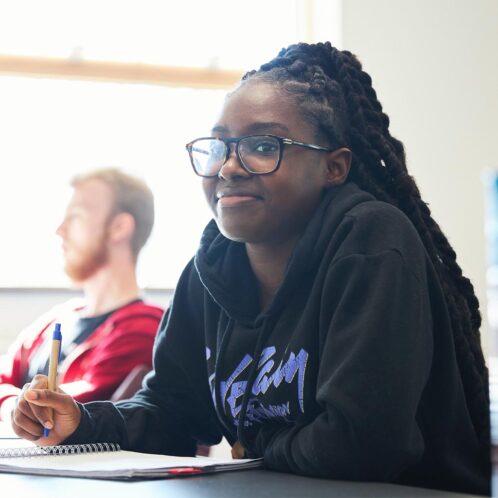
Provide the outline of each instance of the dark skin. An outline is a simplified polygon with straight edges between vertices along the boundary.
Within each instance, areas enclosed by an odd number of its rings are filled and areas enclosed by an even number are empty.
[[[233,150],[217,177],[203,179],[203,188],[220,230],[227,238],[245,243],[250,263],[259,284],[261,309],[265,308],[271,301],[283,279],[286,267],[295,245],[320,201],[325,190],[344,182],[349,172],[352,152],[344,147],[329,152],[318,151],[290,145],[285,146],[281,164],[278,170],[268,175],[251,175],[241,166]],[[213,131],[213,135],[221,138],[238,137],[253,134],[272,134],[303,142],[326,146],[328,145],[317,141],[317,133],[313,126],[303,121],[298,108],[271,84],[263,82],[248,82],[228,97]]]
[[[280,168],[272,174],[260,176],[250,174],[243,169],[233,151],[217,177],[203,180],[204,190],[221,232],[230,239],[245,243],[251,267],[259,284],[259,298],[262,310],[268,306],[284,277],[285,270],[294,247],[327,189],[346,180],[350,168],[351,150],[342,148],[329,152],[320,152],[295,146],[285,146]],[[274,134],[302,142],[328,146],[317,138],[316,130],[302,119],[298,108],[271,84],[253,81],[243,85],[228,98],[213,132],[214,137],[238,137],[253,134]],[[58,444],[74,432],[80,421],[80,411],[74,399],[61,391],[49,392],[46,376],[37,375],[30,384],[25,386],[12,415],[12,426],[18,435],[42,445]],[[237,441],[232,448],[233,458],[244,457],[244,448]],[[48,439],[43,437],[43,426],[51,429]]]

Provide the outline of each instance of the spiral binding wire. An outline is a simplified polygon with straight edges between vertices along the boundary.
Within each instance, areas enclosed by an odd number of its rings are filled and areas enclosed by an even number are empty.
[[[9,448],[0,449],[0,458],[34,457],[39,456],[56,456],[89,453],[111,452],[120,451],[120,447],[118,443],[90,443],[92,444],[68,445],[47,446],[31,447]]]

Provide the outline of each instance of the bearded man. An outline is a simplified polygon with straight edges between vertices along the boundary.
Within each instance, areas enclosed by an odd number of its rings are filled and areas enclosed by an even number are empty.
[[[154,202],[152,192],[143,181],[113,168],[105,168],[75,177],[71,183],[73,194],[57,234],[61,237],[65,264],[65,271],[75,286],[82,289],[85,299],[73,299],[50,310],[23,331],[5,355],[0,358],[0,419],[8,420],[21,387],[39,373],[47,374],[50,352],[50,339],[55,323],[61,323],[63,335],[61,350],[59,386],[81,402],[109,399],[130,372],[137,367],[151,368],[153,342],[163,312],[161,308],[146,303],[141,299],[136,277],[136,267],[139,253],[150,235],[154,221]]]

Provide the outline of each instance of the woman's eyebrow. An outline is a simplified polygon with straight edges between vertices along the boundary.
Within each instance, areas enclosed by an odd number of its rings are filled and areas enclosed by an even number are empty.
[[[228,133],[228,129],[222,126],[214,126],[216,127],[212,128],[211,133],[217,133],[215,132],[222,133]]]
[[[285,132],[289,131],[288,127],[281,123],[275,122],[256,122],[251,124],[244,128],[244,132],[248,134],[255,133],[269,132],[277,130]],[[224,126],[216,126],[210,131],[213,133],[223,133],[228,134],[229,130]]]
[[[267,131],[278,130],[286,132],[290,131],[284,124],[276,122],[262,122],[258,123],[254,123],[248,126],[247,129],[248,132],[262,132]]]

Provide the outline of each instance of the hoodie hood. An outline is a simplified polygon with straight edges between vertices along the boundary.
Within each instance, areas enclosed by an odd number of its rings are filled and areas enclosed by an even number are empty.
[[[202,235],[200,246],[195,256],[194,263],[202,284],[214,300],[231,319],[247,324],[254,324],[270,315],[276,314],[303,277],[316,270],[320,262],[333,234],[346,213],[359,204],[376,200],[373,196],[361,190],[354,183],[350,182],[343,185],[331,188],[324,196],[302,236],[297,243],[289,261],[283,283],[269,307],[264,312],[260,312],[257,281],[251,269],[244,242],[234,242],[221,234],[214,219],[209,222]]]

